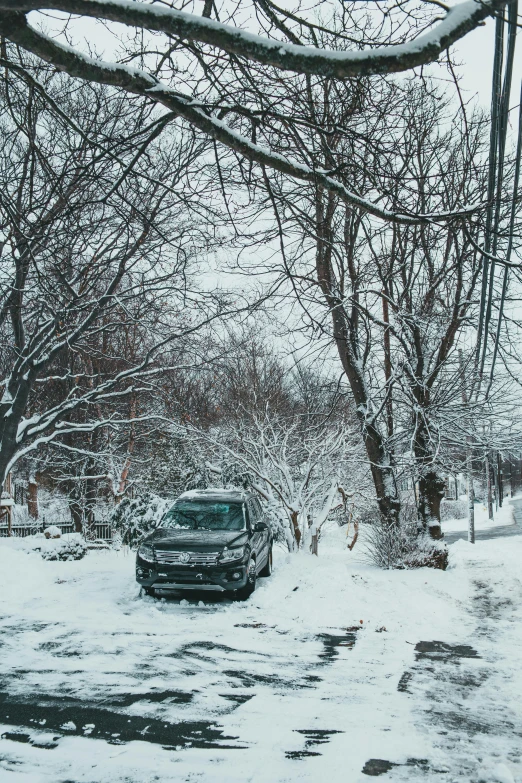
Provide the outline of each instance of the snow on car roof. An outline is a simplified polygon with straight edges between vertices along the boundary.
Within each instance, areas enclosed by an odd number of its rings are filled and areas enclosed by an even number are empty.
[[[178,499],[201,498],[226,498],[231,499],[244,500],[251,494],[238,489],[209,488],[211,489],[195,490],[187,491],[181,494]]]

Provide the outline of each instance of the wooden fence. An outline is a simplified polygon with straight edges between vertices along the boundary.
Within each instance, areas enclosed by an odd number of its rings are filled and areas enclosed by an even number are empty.
[[[24,537],[41,532],[50,525],[47,523],[35,520],[34,523],[19,525],[13,524],[11,528],[11,536]],[[112,530],[110,524],[104,521],[94,523],[94,539],[108,541],[112,540]],[[74,532],[72,523],[65,524],[59,522],[56,526],[60,528],[62,534],[66,534]],[[7,523],[2,523],[0,526],[0,538],[9,537],[9,531]]]

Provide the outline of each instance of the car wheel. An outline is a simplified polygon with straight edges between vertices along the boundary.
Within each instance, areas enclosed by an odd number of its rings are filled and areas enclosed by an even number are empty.
[[[257,578],[256,563],[254,556],[249,559],[247,581],[246,585],[242,588],[236,591],[236,597],[240,600],[245,600],[249,598],[255,590]]]
[[[142,587],[142,589],[145,595],[152,597],[155,597],[156,595],[154,588],[150,587]]]
[[[265,565],[261,571],[259,575],[262,577],[267,577],[272,574],[272,570],[273,558],[272,547],[270,547],[268,556],[267,561]]]

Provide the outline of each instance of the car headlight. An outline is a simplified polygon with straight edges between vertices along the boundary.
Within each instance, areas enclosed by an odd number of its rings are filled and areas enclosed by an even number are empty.
[[[221,563],[230,562],[238,560],[242,558],[245,551],[245,546],[229,549],[225,549],[221,554],[219,559]]]
[[[144,542],[139,546],[138,553],[139,557],[144,560],[150,562],[154,562],[154,551],[152,546],[149,542]]]

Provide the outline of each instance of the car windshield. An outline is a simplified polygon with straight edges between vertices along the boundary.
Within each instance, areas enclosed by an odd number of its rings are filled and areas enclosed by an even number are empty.
[[[234,503],[197,500],[180,500],[166,513],[161,522],[161,527],[185,529],[222,530],[245,530],[245,517],[242,503]]]

